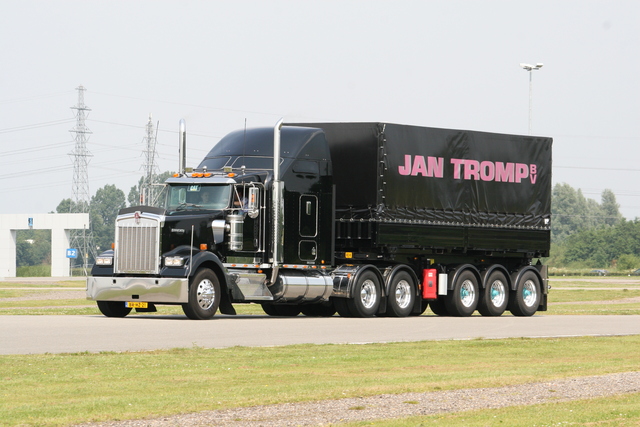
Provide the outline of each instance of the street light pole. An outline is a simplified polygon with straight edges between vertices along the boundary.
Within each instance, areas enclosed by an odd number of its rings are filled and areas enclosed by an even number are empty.
[[[529,72],[529,127],[528,132],[530,136],[532,132],[532,71],[541,69],[544,63],[537,63],[536,65],[532,65],[524,63],[520,63],[520,66],[524,69]]]

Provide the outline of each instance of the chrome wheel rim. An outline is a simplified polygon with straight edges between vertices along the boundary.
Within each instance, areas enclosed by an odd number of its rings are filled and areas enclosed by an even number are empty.
[[[496,307],[501,307],[504,303],[506,299],[506,288],[504,283],[500,280],[496,280],[491,284],[490,291],[490,296],[492,305]]]
[[[377,298],[377,293],[375,283],[371,280],[365,280],[361,288],[360,296],[362,304],[366,309],[370,309],[375,305]]]
[[[398,281],[395,291],[395,298],[397,306],[402,309],[407,308],[411,302],[411,287],[409,283],[405,280]]]
[[[524,304],[528,307],[532,307],[536,303],[537,299],[537,287],[532,280],[527,280],[523,286],[522,295]]]
[[[475,302],[476,294],[475,286],[471,280],[465,280],[462,284],[460,288],[460,300],[463,306],[469,308]]]
[[[197,300],[199,307],[205,310],[209,309],[213,306],[215,299],[215,289],[212,282],[207,279],[201,281],[198,285],[197,292]]]

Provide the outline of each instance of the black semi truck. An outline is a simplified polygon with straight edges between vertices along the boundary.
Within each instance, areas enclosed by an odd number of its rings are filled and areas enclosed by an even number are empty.
[[[356,317],[421,315],[429,306],[436,315],[469,316],[476,311],[485,316],[499,316],[508,309],[515,316],[530,316],[547,308],[547,269],[537,259],[549,255],[551,194],[551,138],[431,128],[385,123],[307,123],[283,124],[281,119],[274,127],[239,130],[222,138],[195,169],[185,168],[186,130],[181,120],[179,172],[167,180],[157,206],[139,206],[122,209],[117,216],[114,248],[99,255],[87,281],[87,299],[95,300],[104,316],[124,317],[133,309],[143,312],[156,311],[156,305],[180,305],[190,319],[210,319],[217,312],[235,314],[234,303],[259,303],[269,316],[333,316]]]

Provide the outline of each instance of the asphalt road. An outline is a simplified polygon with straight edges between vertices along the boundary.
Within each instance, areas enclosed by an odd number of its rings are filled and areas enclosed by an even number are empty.
[[[29,354],[116,351],[135,351],[189,347],[220,348],[236,346],[275,346],[308,343],[320,344],[335,343],[362,343],[485,338],[595,336],[640,334],[640,316],[549,316],[544,314],[524,318],[507,315],[496,317],[475,316],[466,318],[426,316],[403,318],[343,318],[336,316],[329,318],[312,318],[301,316],[293,318],[278,318],[263,316],[228,316],[220,315],[209,321],[192,321],[183,316],[134,316],[123,318],[108,318],[101,316],[0,316],[0,354]]]

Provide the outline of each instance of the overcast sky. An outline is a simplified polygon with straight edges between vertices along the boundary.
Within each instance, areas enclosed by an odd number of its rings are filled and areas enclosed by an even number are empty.
[[[87,145],[91,155],[89,177],[91,195],[106,184],[114,184],[127,194],[142,174],[145,126],[151,113],[158,129],[158,171],[177,170],[177,131],[180,118],[187,120],[189,165],[194,166],[222,136],[235,129],[275,124],[281,116],[287,121],[381,121],[423,126],[527,134],[529,115],[529,74],[518,63],[544,63],[544,68],[533,72],[533,134],[554,137],[554,183],[566,182],[599,202],[603,189],[612,189],[626,218],[640,217],[640,86],[640,1],[401,1],[111,1],[20,1],[0,2],[0,201],[0,214],[53,212],[61,199],[72,198],[74,133],[77,86],[85,86],[85,105],[91,109],[86,124],[92,132]]]

